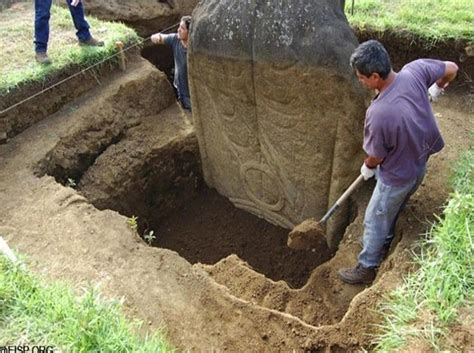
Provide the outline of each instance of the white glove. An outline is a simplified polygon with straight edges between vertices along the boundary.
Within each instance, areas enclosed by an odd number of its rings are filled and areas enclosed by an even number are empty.
[[[431,101],[436,102],[439,98],[439,97],[444,91],[444,89],[438,86],[436,82],[428,89],[429,96]]]
[[[375,175],[375,168],[371,169],[372,168],[367,167],[365,163],[364,162],[360,170],[361,175],[363,176],[365,181],[366,181],[371,178]]]
[[[81,0],[72,0],[71,2],[71,6],[75,7],[79,4]]]

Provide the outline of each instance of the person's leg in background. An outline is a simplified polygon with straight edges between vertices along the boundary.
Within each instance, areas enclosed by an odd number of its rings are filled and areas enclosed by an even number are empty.
[[[75,7],[71,5],[72,0],[66,0],[68,5],[69,10],[75,27],[77,31],[76,34],[80,44],[84,45],[97,46],[103,46],[104,43],[93,38],[90,32],[90,27],[88,23],[85,18],[84,8],[81,0]]]
[[[179,100],[183,109],[190,111],[192,110],[191,107],[191,102],[190,97],[184,96],[179,96]]]
[[[34,26],[35,30],[35,40],[34,42],[35,46],[36,60],[43,64],[48,64],[51,62],[47,55],[47,50],[49,38],[49,29],[50,11],[52,3],[52,0],[35,0],[35,22]]]

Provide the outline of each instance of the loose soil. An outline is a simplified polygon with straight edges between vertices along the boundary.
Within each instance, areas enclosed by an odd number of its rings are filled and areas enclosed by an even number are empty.
[[[283,280],[293,288],[302,287],[307,281],[313,269],[330,258],[330,253],[325,243],[308,251],[295,251],[288,248],[287,243],[288,230],[273,225],[244,211],[235,208],[230,201],[220,195],[214,190],[203,188],[197,197],[189,202],[178,212],[171,215],[155,226],[150,227],[156,230],[157,238],[153,245],[174,250],[191,263],[215,264],[221,260],[233,254],[246,262],[249,267],[275,281]]]
[[[399,221],[396,239],[372,286],[352,286],[343,284],[337,277],[338,268],[354,265],[360,246],[364,211],[374,185],[371,181],[359,189],[349,201],[353,218],[336,253],[331,253],[322,245],[304,252],[286,248],[287,232],[233,207],[228,201],[203,185],[196,139],[190,116],[183,112],[174,101],[174,94],[165,76],[143,60],[134,60],[127,71],[101,80],[102,84],[16,136],[0,148],[0,233],[14,249],[25,255],[29,268],[50,278],[69,281],[79,291],[83,285],[98,284],[108,297],[123,297],[127,314],[145,321],[144,331],[164,328],[172,344],[185,351],[276,351],[349,352],[371,347],[370,335],[380,319],[374,310],[384,294],[401,284],[402,275],[413,269],[409,256],[420,236],[432,225],[433,212],[440,213],[449,192],[448,180],[454,160],[469,145],[469,135],[473,128],[471,96],[463,89],[445,95],[434,107],[446,144],[445,149],[430,160],[428,175]],[[153,230],[156,238],[152,248],[129,227],[129,216],[138,216],[140,234]]]

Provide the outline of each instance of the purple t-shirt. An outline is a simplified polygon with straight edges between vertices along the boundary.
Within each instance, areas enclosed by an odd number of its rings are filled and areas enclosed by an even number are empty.
[[[363,148],[368,155],[384,159],[380,166],[380,177],[383,183],[394,186],[403,186],[416,178],[418,169],[425,165],[429,155],[440,151],[445,145],[436,122],[427,93],[429,87],[445,74],[445,65],[442,61],[427,59],[419,59],[404,66],[392,83],[373,100],[366,113]]]

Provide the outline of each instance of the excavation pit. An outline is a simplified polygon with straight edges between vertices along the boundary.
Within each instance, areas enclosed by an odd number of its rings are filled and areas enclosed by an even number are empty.
[[[197,141],[193,133],[141,155],[143,160],[124,155],[130,149],[123,146],[132,143],[134,137],[140,135],[140,126],[128,130],[120,129],[120,138],[111,135],[103,143],[103,138],[108,132],[94,134],[102,139],[94,142],[83,138],[87,133],[78,132],[76,136],[70,136],[58,144],[41,166],[44,172],[52,176],[63,185],[73,187],[85,196],[99,209],[113,209],[130,218],[137,217],[137,228],[142,237],[153,246],[173,250],[192,264],[213,265],[233,254],[245,262],[255,271],[274,281],[284,281],[292,288],[302,287],[316,267],[325,262],[333,255],[324,243],[317,248],[297,251],[287,247],[288,229],[281,228],[234,206],[229,200],[206,186],[202,179]],[[128,179],[117,183],[110,179],[110,175],[123,175],[123,164],[134,165],[133,171],[126,172]],[[125,151],[123,157],[126,163],[117,163],[117,151]],[[91,145],[98,150],[90,150]],[[80,146],[86,142],[88,147]],[[146,238],[152,232],[153,237]],[[111,195],[107,190],[114,190]]]
[[[93,89],[90,82],[96,82],[96,75],[91,75],[89,82],[81,75],[73,86],[70,82],[23,106],[21,114],[15,113],[22,125],[14,125],[9,143],[0,146],[0,195],[0,230],[11,246],[28,256],[31,268],[54,279],[69,280],[79,289],[89,284],[99,285],[109,297],[123,298],[129,315],[144,321],[148,332],[165,326],[171,342],[179,349],[190,351],[206,351],[211,347],[219,351],[259,351],[354,352],[373,347],[372,335],[381,319],[375,314],[380,301],[395,287],[403,284],[403,276],[413,269],[411,253],[420,237],[431,225],[434,210],[440,210],[447,195],[446,181],[451,161],[456,159],[460,151],[467,148],[472,111],[472,95],[451,95],[452,90],[434,105],[447,146],[440,155],[431,159],[426,180],[399,221],[397,236],[400,242],[392,245],[389,256],[382,264],[375,282],[370,287],[344,285],[337,276],[338,269],[356,264],[363,227],[363,213],[372,189],[360,190],[351,201],[351,219],[335,256],[322,249],[293,255],[285,245],[287,232],[236,208],[226,199],[204,186],[201,175],[199,154],[192,128],[185,124],[168,80],[147,62],[133,57],[128,62],[126,73],[115,71],[113,77],[101,77],[101,86]],[[384,40],[393,42],[392,52],[401,56],[397,62],[405,64],[410,53],[419,58],[410,43],[400,43],[384,34]],[[156,239],[152,248],[131,233],[128,220],[137,215],[140,235],[153,231]],[[36,177],[30,169],[42,159]],[[326,256],[319,265],[312,257],[318,254]],[[463,342],[460,349],[472,345]],[[168,56],[167,67],[173,66]],[[41,177],[46,173],[55,177]]]
[[[99,97],[100,104],[90,104],[77,109],[66,109],[67,115],[60,120],[69,127],[62,128],[61,133],[50,137],[54,142],[36,165],[36,176],[51,175],[56,182],[66,186],[58,189],[59,193],[69,195],[58,199],[59,208],[73,211],[78,203],[88,203],[87,208],[110,219],[115,219],[121,224],[120,241],[114,244],[115,253],[125,252],[130,258],[125,262],[123,254],[117,257],[117,272],[124,266],[135,271],[171,271],[177,279],[203,279],[223,297],[230,296],[239,303],[251,303],[264,312],[277,312],[285,317],[296,318],[313,327],[320,327],[340,323],[355,296],[367,286],[346,287],[337,277],[337,268],[349,265],[348,261],[355,258],[358,242],[333,253],[324,243],[307,250],[293,250],[287,247],[288,230],[274,225],[233,205],[227,198],[206,186],[202,172],[199,144],[190,117],[181,110],[165,77],[143,60],[135,70],[109,89],[106,97]],[[114,227],[108,221],[96,229],[87,229],[88,238],[96,244],[92,247],[101,253],[103,244]],[[142,238],[140,246],[132,233],[135,229]],[[136,251],[148,253],[144,259],[135,256]],[[132,283],[140,280],[139,276],[133,276],[126,281]],[[124,247],[121,241],[126,239],[135,245]],[[189,289],[176,291],[187,296]],[[358,217],[356,207],[352,216]],[[152,286],[154,292],[160,287]]]
[[[251,347],[265,351],[358,351],[362,347],[370,349],[370,335],[378,321],[374,309],[381,299],[411,267],[410,256],[414,242],[428,226],[420,220],[430,219],[434,208],[441,206],[446,194],[444,183],[449,163],[457,150],[448,151],[450,157],[433,159],[427,179],[399,221],[397,239],[372,286],[352,286],[342,283],[337,275],[338,269],[356,264],[363,227],[363,214],[372,190],[368,184],[358,190],[349,201],[351,218],[337,252],[333,254],[324,249],[305,252],[293,251],[286,247],[287,232],[239,209],[203,183],[198,145],[193,126],[175,102],[173,93],[165,77],[142,60],[132,71],[78,102],[16,137],[12,143],[0,146],[5,165],[0,174],[6,195],[2,204],[3,228],[16,235],[11,237],[40,263],[47,251],[48,259],[44,266],[56,277],[96,283],[103,285],[111,296],[124,297],[133,314],[149,323],[152,329],[165,324],[174,343],[180,348],[201,351],[213,344],[221,350],[244,351]],[[458,136],[468,136],[465,125],[459,124],[450,132],[448,127],[461,116],[467,121],[468,112],[461,109],[464,96],[444,100],[437,108],[449,142],[458,144]],[[156,248],[148,246],[131,232],[128,222],[132,216],[138,217],[138,231],[143,235],[154,231]],[[36,177],[30,174],[32,165],[37,165]]]
[[[330,258],[331,254],[326,246],[305,251],[293,251],[286,246],[288,230],[271,224],[266,221],[244,211],[236,208],[224,197],[220,195],[214,190],[202,187],[193,198],[187,201],[180,210],[168,210],[168,215],[163,217],[157,223],[150,219],[150,225],[157,237],[152,245],[173,250],[192,263],[214,264],[234,253],[256,271],[275,281],[283,280],[291,287],[295,288],[303,286],[306,282],[313,269]]]

